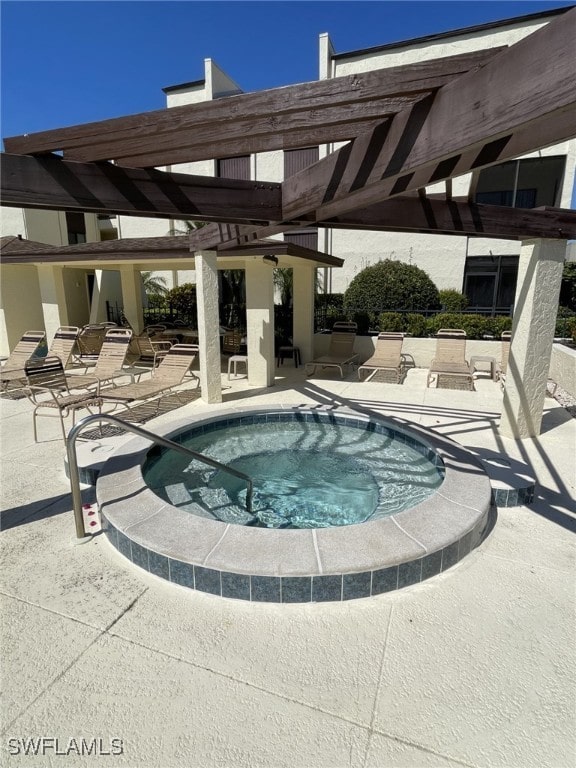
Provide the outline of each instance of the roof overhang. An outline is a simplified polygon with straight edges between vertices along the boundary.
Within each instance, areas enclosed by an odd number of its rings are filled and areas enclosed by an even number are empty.
[[[189,240],[185,235],[146,238],[129,238],[64,246],[49,246],[14,238],[3,238],[3,248],[2,263],[6,265],[13,264],[55,265],[110,269],[122,264],[143,264],[148,270],[153,262],[156,269],[194,269],[194,253],[190,251]],[[278,258],[278,267],[292,267],[303,262],[319,267],[342,267],[343,259],[288,242],[270,239],[254,241],[250,244],[216,252],[218,269],[242,268],[247,261],[269,255]]]

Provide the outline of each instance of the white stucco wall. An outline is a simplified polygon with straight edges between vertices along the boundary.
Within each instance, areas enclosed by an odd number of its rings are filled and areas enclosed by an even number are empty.
[[[26,229],[26,223],[23,209],[19,208],[0,207],[0,230],[1,236],[16,236],[20,235],[24,238],[27,238]]]
[[[63,278],[69,324],[81,327],[89,322],[90,311],[86,270],[82,268],[64,268],[63,273]]]
[[[420,234],[365,232],[346,230],[332,230],[331,253],[345,260],[343,267],[332,270],[332,292],[343,292],[351,280],[366,267],[386,259],[398,260],[418,266],[427,272],[438,288],[454,288],[461,291],[462,286],[466,249],[466,238],[439,235],[431,236]]]
[[[576,397],[576,350],[560,344],[553,344],[550,370],[550,378],[554,380],[560,387],[568,392],[574,397]]]
[[[358,56],[344,59],[332,60],[331,76],[334,77],[429,60],[489,48],[512,45],[545,25],[548,21],[540,19],[498,28],[468,33],[411,45],[409,41],[403,46],[395,47],[391,50],[367,51]]]
[[[45,330],[37,272],[35,266],[23,265],[3,265],[0,283],[0,354],[4,356],[8,355],[26,330]]]

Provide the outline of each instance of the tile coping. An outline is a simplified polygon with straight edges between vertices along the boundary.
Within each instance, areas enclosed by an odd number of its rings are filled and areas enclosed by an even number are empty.
[[[213,429],[216,423],[260,420],[300,420],[338,422],[365,429],[368,423],[378,429],[392,429],[396,437],[427,452],[432,451],[445,468],[444,482],[428,499],[412,508],[384,518],[353,525],[318,529],[268,529],[235,525],[200,517],[168,504],[144,484],[142,469],[151,442],[139,436],[122,445],[103,466],[96,489],[104,530],[109,541],[133,563],[172,582],[195,589],[237,599],[279,602],[308,602],[351,599],[373,595],[419,582],[452,566],[479,545],[486,532],[493,496],[487,472],[473,454],[452,440],[399,418],[360,413],[342,408],[295,406],[226,408],[199,420],[179,420],[156,431],[170,440],[189,430]]]

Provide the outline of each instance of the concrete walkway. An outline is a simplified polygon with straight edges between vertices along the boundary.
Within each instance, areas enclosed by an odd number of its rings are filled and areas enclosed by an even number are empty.
[[[1,763],[10,766],[129,766],[135,768],[281,768],[455,768],[573,768],[576,764],[575,566],[574,562],[576,421],[553,399],[547,398],[542,436],[519,443],[499,437],[497,429],[501,399],[500,386],[480,377],[476,392],[425,389],[425,371],[411,370],[403,385],[318,377],[310,380],[286,363],[271,390],[249,390],[243,377],[225,384],[224,405],[321,402],[398,415],[449,435],[486,460],[498,456],[530,465],[537,477],[536,501],[530,506],[499,508],[495,527],[485,542],[455,568],[420,585],[368,599],[339,603],[281,605],[228,600],[179,588],[135,568],[99,536],[83,546],[71,546],[74,526],[57,420],[40,420],[40,445],[33,442],[29,401],[0,399],[2,436],[2,683],[3,689]],[[184,416],[218,409],[198,400],[146,423],[147,428]],[[100,450],[129,438],[117,436],[85,445],[82,451]]]

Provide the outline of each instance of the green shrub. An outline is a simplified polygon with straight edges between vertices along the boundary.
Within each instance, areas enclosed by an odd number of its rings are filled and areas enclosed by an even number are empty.
[[[378,321],[378,326],[380,331],[395,332],[405,332],[405,314],[394,312],[385,312],[380,315]]]
[[[344,295],[344,308],[348,311],[359,311],[372,312],[378,310],[414,310],[435,308],[439,307],[438,290],[426,272],[414,265],[387,259],[364,269],[352,280]]]
[[[562,317],[558,316],[556,321],[555,334],[556,337],[565,338],[569,338],[576,339],[576,315]]]
[[[185,283],[169,290],[166,298],[178,315],[184,322],[195,323],[196,319],[196,286],[191,283]]]
[[[472,339],[482,339],[484,335],[491,335],[498,339],[503,330],[510,330],[512,322],[510,317],[499,317],[495,318],[482,316],[477,314],[440,313],[430,318],[426,321],[427,331],[429,335],[435,335],[441,328],[462,329],[466,332],[467,338]]]
[[[487,328],[486,333],[488,333],[499,339],[503,331],[511,331],[512,325],[512,318],[508,316],[496,316],[494,317],[489,317],[485,318],[487,322]]]
[[[372,324],[370,315],[365,312],[356,312],[349,315],[349,319],[357,324],[357,333],[361,335],[367,335],[369,331]]]
[[[565,262],[563,270],[560,294],[560,304],[564,305],[571,310],[576,311],[576,261]]]
[[[344,294],[340,293],[319,293],[315,295],[315,303],[316,307],[336,308],[342,310],[343,308]]]
[[[423,337],[427,335],[427,330],[426,319],[423,315],[414,313],[409,313],[405,315],[405,332],[411,336],[416,337]]]
[[[454,289],[444,289],[439,291],[439,298],[442,309],[446,312],[461,312],[469,305],[468,297],[464,294]]]
[[[336,308],[329,308],[326,313],[326,327],[331,330],[336,322],[348,322],[349,319],[346,314]]]

